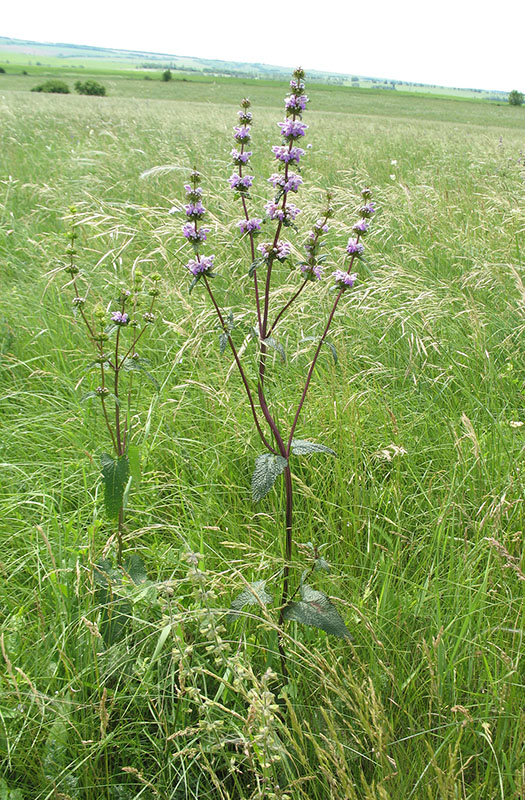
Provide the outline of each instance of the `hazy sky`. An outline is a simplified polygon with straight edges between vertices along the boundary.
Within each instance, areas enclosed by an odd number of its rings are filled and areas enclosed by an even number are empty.
[[[301,65],[307,68],[452,86],[507,90],[515,88],[525,91],[525,0],[501,0],[489,3],[479,0],[374,0],[367,2],[324,0],[315,4],[308,2],[243,2],[239,0],[201,0],[183,3],[178,0],[156,0],[134,4],[128,0],[92,0],[78,5],[67,0],[23,0],[19,2],[4,0],[0,18],[0,35],[44,41],[83,44],[289,66]]]

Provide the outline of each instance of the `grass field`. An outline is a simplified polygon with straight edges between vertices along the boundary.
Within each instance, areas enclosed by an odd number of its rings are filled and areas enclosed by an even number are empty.
[[[333,189],[336,212],[330,236],[328,271],[339,264],[364,183],[372,186],[379,209],[368,244],[368,269],[339,306],[330,336],[339,360],[328,349],[320,359],[296,435],[332,446],[338,458],[314,455],[292,463],[298,545],[293,552],[293,582],[311,565],[305,543],[320,545],[333,570],[315,581],[331,597],[355,638],[351,644],[293,622],[285,628],[291,682],[281,683],[275,618],[261,608],[227,624],[223,614],[246,582],[277,576],[283,565],[281,488],[254,506],[249,495],[254,458],[262,451],[229,352],[221,355],[214,312],[199,285],[189,296],[180,218],[167,212],[183,200],[187,172],[195,165],[203,174],[219,276],[214,283],[221,305],[252,325],[248,248],[235,234],[239,212],[226,185],[238,100],[248,93],[253,102],[255,201],[269,200],[270,146],[277,143],[284,85],[224,80],[153,82],[107,76],[108,98],[30,94],[36,76],[0,75],[0,414],[1,646],[0,695],[0,797],[9,800],[205,800],[506,800],[524,797],[523,580],[525,389],[524,379],[525,109],[466,101],[316,86],[310,92],[308,150],[299,200],[301,232],[319,216],[327,186]],[[68,208],[74,203],[80,223],[79,257],[90,307],[112,298],[138,268],[163,275],[159,314],[142,351],[159,386],[140,384],[131,437],[142,450],[143,482],[129,494],[125,553],[141,555],[148,578],[137,585],[126,576],[108,600],[92,566],[112,554],[114,529],[103,510],[99,457],[109,446],[98,406],[80,400],[97,382],[86,366],[94,357],[71,307],[72,292],[64,272]],[[325,284],[303,293],[278,332],[288,360],[272,359],[271,403],[281,421],[293,413],[313,351],[307,336],[319,336],[332,300]],[[126,634],[110,644],[100,634],[109,608]],[[283,267],[275,301],[292,293],[298,277]],[[254,353],[247,349],[248,374],[255,375]]]

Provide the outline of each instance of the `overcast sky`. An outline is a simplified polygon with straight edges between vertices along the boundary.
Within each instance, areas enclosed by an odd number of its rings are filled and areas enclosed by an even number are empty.
[[[239,0],[201,0],[183,3],[178,0],[155,0],[135,5],[129,0],[90,0],[79,5],[67,0],[23,0],[19,2],[4,0],[0,18],[0,34],[9,37],[151,51],[218,59],[266,63],[293,67],[300,64],[306,68],[459,87],[525,91],[525,0],[501,0],[489,3],[482,0],[375,0],[364,2],[325,0],[318,2],[243,2]]]

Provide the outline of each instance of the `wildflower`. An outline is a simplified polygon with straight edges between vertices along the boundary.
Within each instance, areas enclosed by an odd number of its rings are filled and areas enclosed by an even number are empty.
[[[355,238],[349,238],[346,248],[348,255],[361,255],[364,251],[364,245]]]
[[[352,288],[357,278],[357,273],[349,273],[343,270],[338,269],[333,272],[333,276],[335,281],[336,287],[345,290],[348,288]]]
[[[262,220],[258,218],[253,218],[246,220],[241,220],[239,223],[238,222],[241,234],[260,231],[261,229]]]
[[[189,200],[198,201],[202,194],[202,188],[197,186],[191,186],[190,184],[186,184],[184,187]]]
[[[283,122],[278,123],[280,126],[282,136],[289,141],[293,141],[305,135],[305,133],[308,128],[307,124],[294,120],[286,120]]]
[[[368,218],[375,214],[377,210],[374,202],[369,202],[362,206],[359,210],[359,212],[363,218]]]
[[[372,194],[371,190],[367,187],[363,187],[361,194],[361,195],[365,201],[371,198]]]
[[[318,233],[320,234],[321,232],[326,233],[330,232],[329,231],[329,227],[322,219],[316,221],[314,225],[314,230]]]
[[[244,109],[238,111],[239,121],[242,125],[247,125],[252,122],[253,118],[253,117],[252,113]]]
[[[232,148],[231,154],[232,160],[235,165],[239,165],[246,164],[249,160],[252,155],[252,151],[242,152]]]
[[[290,94],[285,100],[285,107],[288,113],[299,114],[306,109],[306,106],[310,99],[304,94],[296,95],[298,94]]]
[[[290,222],[296,219],[297,216],[301,213],[301,209],[291,203],[287,204],[283,210],[278,204],[271,202],[266,203],[264,207],[270,219],[274,220],[276,219],[282,222]]]
[[[274,153],[276,160],[282,161],[284,163],[296,162],[298,164],[301,157],[305,154],[305,150],[298,147],[294,147],[290,148],[282,145],[277,147],[277,145],[272,147],[272,152]]]
[[[185,238],[192,243],[197,244],[206,241],[207,235],[211,229],[205,228],[196,229],[195,225],[191,223],[187,223],[182,227],[182,231]]]
[[[244,144],[251,140],[250,130],[250,126],[238,126],[234,127],[234,137],[239,143]]]
[[[107,387],[99,386],[95,389],[95,393],[102,398],[108,395],[109,394],[109,390]]]
[[[75,307],[82,307],[85,303],[86,301],[84,297],[77,296],[73,298],[72,302]]]
[[[285,194],[290,191],[297,192],[299,187],[303,182],[302,178],[294,172],[289,172],[286,180],[284,174],[274,173],[268,180],[275,188],[280,187]]]
[[[253,182],[254,176],[249,175],[243,176],[236,174],[232,174],[229,179],[230,187],[235,190],[241,192],[246,192],[251,186]]]
[[[155,316],[153,313],[149,312],[145,312],[143,315],[143,319],[145,323],[150,324],[154,322],[155,320]]]
[[[304,81],[296,79],[291,79],[290,84],[289,84],[292,91],[297,92],[303,91],[305,87],[305,85]]]
[[[316,264],[312,265],[310,264],[304,263],[300,265],[300,269],[306,279],[313,281],[321,280],[323,273],[323,269],[320,265]]]
[[[274,258],[282,262],[287,258],[291,251],[291,246],[287,241],[279,240],[274,248],[272,242],[261,243],[257,248],[262,255],[267,260],[274,259]]]
[[[207,257],[203,256],[196,260],[190,260],[185,266],[194,276],[198,276],[199,274],[212,272],[211,271],[213,267],[214,256],[212,255]]]
[[[369,223],[364,219],[360,219],[353,227],[352,230],[357,233],[363,235],[367,232],[369,227]]]
[[[126,312],[116,311],[111,314],[111,319],[115,324],[120,326],[124,326],[129,324],[129,316]]]
[[[185,207],[186,216],[190,219],[196,220],[202,218],[206,212],[206,209],[200,200],[195,203],[190,203],[187,205]]]

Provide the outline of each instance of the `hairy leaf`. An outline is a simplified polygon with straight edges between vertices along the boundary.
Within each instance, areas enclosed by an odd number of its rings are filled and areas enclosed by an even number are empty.
[[[193,277],[193,278],[189,286],[189,293],[191,294],[192,291],[201,278],[202,273],[200,273]]]
[[[335,365],[338,361],[337,351],[333,343],[325,339],[322,344],[325,345],[331,350]],[[300,344],[305,342],[312,341],[318,341],[318,337],[313,336],[309,336],[304,338],[300,341]],[[333,287],[336,288],[338,287]]]
[[[123,455],[116,459],[105,453],[101,457],[101,463],[104,487],[104,496],[106,511],[111,518],[117,518],[122,506],[123,496],[129,474],[129,461],[127,455]]]
[[[248,584],[250,585],[245,590],[235,597],[230,606],[231,610],[228,616],[230,618],[236,617],[241,610],[246,606],[259,605],[269,605],[272,601],[272,596],[266,591],[265,587],[266,581],[262,580]]]
[[[286,356],[284,348],[275,338],[271,337],[267,337],[266,339],[262,339],[261,342],[265,344],[268,347],[275,349],[279,354],[284,364],[286,361]]]
[[[229,342],[228,335],[224,332],[222,332],[219,337],[219,347],[221,355],[223,355],[228,345],[228,340]]]
[[[282,612],[285,620],[292,620],[321,629],[327,633],[348,640],[353,640],[341,616],[326,594],[316,590],[304,583],[301,587],[301,601],[289,602]]]
[[[252,277],[256,269],[260,266],[262,266],[265,262],[265,258],[263,256],[256,258],[252,263],[248,273],[249,277]]]
[[[141,557],[137,554],[131,554],[126,560],[123,566],[124,570],[129,576],[135,585],[147,582],[148,578],[145,565]]]
[[[255,465],[255,470],[252,477],[252,496],[254,501],[257,502],[265,496],[272,488],[277,478],[284,470],[288,463],[287,459],[279,455],[275,455],[271,453],[264,453],[256,458]]]
[[[125,371],[138,371],[146,376],[146,377],[155,387],[158,391],[160,388],[160,384],[156,379],[146,368],[146,364],[151,363],[147,360],[136,355],[125,359],[122,366]]]
[[[314,452],[322,452],[336,455],[334,450],[324,445],[304,440],[293,439],[291,445],[291,450],[294,455],[307,455]]]
[[[131,605],[126,598],[119,597],[114,591],[122,586],[122,576],[120,571],[112,565],[109,560],[102,560],[94,565],[94,582],[97,587],[95,594],[97,602],[101,607],[102,613],[99,627],[104,642],[108,647],[122,640],[125,634],[131,615]]]
[[[128,447],[128,451],[129,471],[135,485],[137,486],[140,484],[141,474],[140,449],[138,445],[130,444]]]

